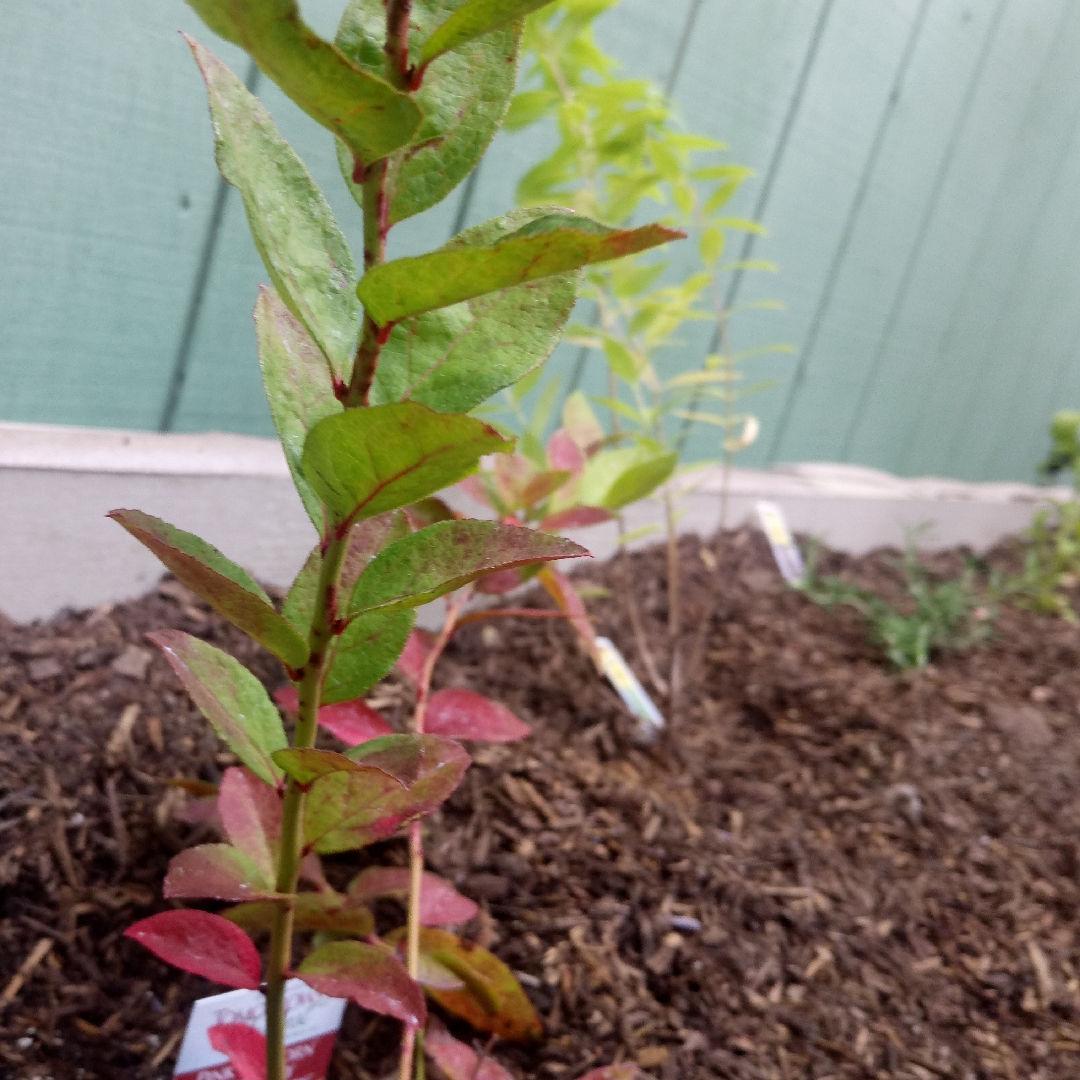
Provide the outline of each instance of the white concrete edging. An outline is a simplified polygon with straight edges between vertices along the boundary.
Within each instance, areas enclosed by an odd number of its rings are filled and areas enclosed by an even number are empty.
[[[19,622],[49,617],[65,607],[82,608],[133,598],[150,589],[162,573],[157,560],[103,515],[118,507],[141,509],[205,538],[266,583],[286,588],[317,539],[295,492],[279,445],[273,440],[216,433],[180,435],[0,423],[0,612]],[[919,545],[931,549],[966,544],[979,551],[1027,526],[1039,505],[1072,497],[1071,489],[1009,484],[969,484],[934,478],[905,480],[874,470],[842,465],[806,464],[767,471],[731,470],[727,521],[732,526],[752,517],[757,499],[773,500],[783,506],[793,530],[816,535],[832,547],[858,554],[882,546],[902,546],[909,530],[927,524]],[[674,483],[680,495],[680,531],[709,535],[719,523],[720,469],[703,466],[681,474]],[[616,528],[610,524],[570,534],[602,559],[616,547]],[[661,521],[660,503],[647,499],[626,513],[630,530]],[[452,492],[451,502],[477,511],[463,494]]]

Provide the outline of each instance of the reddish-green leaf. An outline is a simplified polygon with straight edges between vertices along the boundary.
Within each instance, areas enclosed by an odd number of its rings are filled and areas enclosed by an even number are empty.
[[[298,931],[326,931],[364,937],[374,932],[375,926],[373,915],[367,907],[335,892],[301,893],[294,898],[294,929]],[[224,910],[223,916],[248,932],[270,931],[279,905],[271,902],[249,902]]]
[[[451,883],[433,873],[425,872],[422,879],[419,916],[421,924],[427,926],[441,926],[466,922],[477,914],[480,908],[474,902],[458,893]],[[389,896],[402,900],[407,899],[410,887],[410,872],[409,868],[370,867],[359,874],[348,887],[347,896],[358,903],[365,903],[378,897]]]
[[[350,999],[365,1009],[395,1018],[413,1027],[422,1026],[426,1019],[426,1007],[421,989],[409,976],[405,968],[396,958],[377,947],[354,941],[339,941],[323,946],[309,955],[296,970],[296,975],[315,990],[328,996]]]
[[[469,42],[523,18],[530,13],[552,2],[552,0],[468,0],[452,14],[439,26],[423,46],[419,59],[420,66],[425,66],[444,53],[459,49]]]
[[[377,515],[413,503],[459,481],[474,470],[481,455],[509,451],[513,446],[494,429],[469,416],[438,413],[413,401],[352,410],[321,420],[309,433],[303,453],[303,471],[338,524]]]
[[[196,704],[229,747],[260,779],[274,785],[281,777],[281,770],[272,762],[271,753],[288,745],[281,719],[261,683],[234,658],[203,641],[180,631],[166,630],[146,635],[159,647]]]
[[[429,701],[425,713],[424,725],[427,732],[450,738],[502,743],[516,741],[531,735],[531,728],[504,706],[478,693],[464,689],[447,688],[436,692]]]
[[[584,453],[565,428],[560,428],[553,433],[548,442],[547,449],[547,456],[549,464],[552,469],[565,470],[575,474],[579,473],[584,467],[587,459]]]
[[[386,776],[385,783],[369,777],[338,772],[321,778],[312,785],[305,808],[304,843],[323,854],[359,848],[392,835],[402,826],[436,810],[458,785],[470,762],[467,753],[454,741],[426,735],[415,737],[420,747],[418,776],[406,790]],[[373,740],[350,752],[349,756],[361,761],[377,760],[379,740]],[[387,736],[387,740],[407,739],[409,736]],[[370,749],[371,757],[361,756]],[[376,771],[374,778],[383,776]]]
[[[276,897],[273,883],[256,861],[240,850],[228,844],[207,844],[185,850],[172,859],[163,886],[163,896],[167,899],[217,899],[235,902]]]
[[[125,936],[137,941],[167,963],[184,970],[228,986],[253,990],[259,988],[261,977],[261,963],[257,949],[241,929],[222,917],[198,910],[177,910],[163,912],[133,924],[125,932]]]
[[[411,528],[415,531],[438,522],[458,519],[459,515],[446,504],[442,499],[432,496],[404,508],[404,512],[407,516]]]
[[[298,318],[294,316],[274,289],[261,286],[254,313],[259,360],[269,407],[295,486],[316,529],[321,533],[325,526],[322,506],[303,473],[301,462],[304,441],[310,428],[321,419],[342,411],[343,407],[335,394],[334,379],[344,380],[346,372],[338,372]],[[338,350],[334,358],[340,358],[342,350]]]
[[[256,864],[264,880],[271,881],[275,874],[281,834],[282,800],[276,788],[269,786],[248,770],[230,767],[225,773],[221,784],[217,808],[226,837],[235,848],[242,852]]]
[[[380,159],[409,142],[422,121],[422,112],[407,94],[395,90],[388,83],[354,66],[335,46],[318,37],[303,21],[296,0],[187,0],[213,31],[250,53],[260,68],[306,113],[340,138],[360,160],[366,163]]]
[[[579,506],[562,511],[545,518],[540,522],[539,527],[545,531],[558,532],[565,530],[587,527],[613,520],[613,515],[607,510],[599,507],[587,506]]]
[[[393,730],[384,717],[360,698],[320,707],[318,714],[319,724],[349,746],[357,746],[371,739],[392,734]],[[295,713],[298,707],[298,693],[295,687],[289,686],[276,691],[273,699],[281,706]]]
[[[381,770],[369,763],[360,764],[339,753],[311,748],[291,748],[274,753],[274,759],[286,772],[302,785],[310,784],[320,777],[337,772],[344,772],[357,774],[374,771],[393,776],[385,770]],[[396,777],[391,777],[404,787],[404,783]]]
[[[465,986],[459,990],[441,990],[429,987],[428,992],[442,1007],[466,1020],[476,1029],[496,1034],[509,1041],[529,1041],[542,1037],[542,1026],[535,1009],[510,969],[494,955],[471,942],[447,931],[423,927],[420,934],[420,949],[459,978]],[[395,943],[405,935],[404,928],[387,936],[387,940]]]
[[[586,457],[599,448],[605,437],[604,431],[583,392],[578,390],[568,396],[563,406],[563,428],[575,444]]]
[[[554,211],[529,223],[492,246],[445,248],[416,257],[400,259],[371,268],[361,280],[356,290],[368,314],[381,326],[495,291],[643,251],[686,235],[656,224],[630,230],[612,229],[567,211]]]
[[[350,598],[349,611],[355,613],[377,610],[392,610],[424,604],[486,574],[531,563],[587,556],[589,552],[570,541],[528,529],[482,521],[464,520],[437,523],[392,544],[377,556],[359,578]]]
[[[596,641],[596,634],[583,603],[570,580],[553,568],[545,567],[537,577],[544,588],[555,601],[560,610],[564,612],[578,634],[583,645],[595,663],[599,663],[599,651]]]
[[[211,1047],[218,1052],[226,1055],[237,1080],[267,1080],[267,1046],[266,1037],[254,1028],[242,1023],[215,1024],[206,1031]]]
[[[478,592],[488,595],[501,595],[510,592],[519,587],[522,583],[521,571],[516,569],[498,572],[478,579],[476,587]]]
[[[422,678],[423,669],[431,650],[433,642],[433,637],[431,633],[423,629],[414,629],[411,633],[406,644],[397,661],[398,670],[415,685],[419,685]]]
[[[443,1026],[432,1019],[425,1034],[424,1049],[448,1080],[513,1080],[512,1075],[488,1055],[481,1062],[475,1050],[450,1035]]]
[[[273,607],[267,595],[245,571],[204,541],[157,518],[134,510],[114,510],[108,515],[156,555],[179,580],[202,598],[213,608],[292,668],[301,668],[308,658],[308,648],[305,640]]]
[[[346,752],[347,757],[358,762],[374,766],[394,777],[407,787],[415,783],[419,776],[423,762],[424,742],[414,734],[395,734],[370,740]]]
[[[342,635],[333,639],[329,651],[330,669],[323,687],[322,701],[327,705],[355,699],[363,695],[392,670],[413,628],[417,613],[412,608],[388,612],[380,611],[358,616],[351,621]]]

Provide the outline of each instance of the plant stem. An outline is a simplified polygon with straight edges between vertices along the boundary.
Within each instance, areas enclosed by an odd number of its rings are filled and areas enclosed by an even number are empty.
[[[301,825],[306,797],[305,791],[290,778],[287,785],[282,808],[282,827],[276,891],[290,897],[276,906],[272,928],[266,987],[267,1053],[267,1080],[286,1080],[284,1044],[285,1028],[284,987],[290,966],[295,894],[298,882],[302,847]],[[298,748],[311,748],[315,741],[321,692],[326,670],[327,648],[333,637],[337,614],[337,595],[338,583],[349,541],[347,531],[344,536],[331,538],[324,552],[309,640],[310,656],[298,685],[298,717],[293,745]]]
[[[423,841],[420,821],[413,821],[409,830],[410,878],[407,924],[407,970],[411,978],[417,979],[419,973],[420,905],[424,864]],[[425,660],[421,673],[413,717],[413,730],[416,735],[422,735],[435,665],[456,629],[459,615],[471,595],[471,587],[466,587],[458,592],[453,599],[448,599],[442,628]],[[416,1029],[406,1027],[403,1037],[399,1076],[401,1080],[413,1080],[413,1060],[417,1039]]]
[[[665,485],[664,492],[668,582],[668,630],[670,653],[669,684],[669,700],[673,705],[678,694],[680,678],[679,651],[679,641],[681,630],[680,568],[674,499],[670,481]]]

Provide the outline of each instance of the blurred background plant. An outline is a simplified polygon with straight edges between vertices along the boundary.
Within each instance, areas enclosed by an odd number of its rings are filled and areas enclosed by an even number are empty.
[[[665,223],[692,233],[696,255],[689,264],[636,256],[586,274],[579,321],[569,327],[565,340],[582,349],[567,385],[526,380],[504,394],[503,408],[521,437],[521,451],[539,470],[546,467],[542,438],[560,393],[574,395],[590,355],[603,357],[606,391],[593,399],[608,412],[608,428],[576,484],[573,501],[602,506],[616,513],[621,546],[663,528],[668,554],[668,675],[662,675],[642,632],[634,589],[625,592],[641,658],[656,691],[671,696],[679,683],[679,642],[683,624],[676,526],[679,483],[672,481],[690,426],[700,423],[717,427],[722,474],[719,525],[727,525],[727,495],[732,459],[758,437],[759,421],[742,407],[743,399],[776,384],[769,382],[746,383],[741,365],[752,356],[793,349],[779,344],[737,355],[729,349],[727,329],[731,316],[744,308],[781,309],[780,302],[764,300],[729,309],[724,305],[722,282],[730,274],[777,269],[768,260],[724,260],[730,232],[765,233],[758,223],[726,214],[724,208],[753,171],[725,160],[726,144],[686,131],[664,90],[649,80],[621,77],[618,63],[598,48],[593,31],[595,19],[619,0],[560,0],[529,17],[524,37],[522,90],[514,97],[505,126],[512,131],[553,122],[558,140],[554,150],[525,174],[518,186],[518,201],[524,206],[559,203],[611,226],[629,223],[646,203],[660,204],[666,212]],[[679,334],[695,322],[713,324],[712,342],[698,368],[671,372],[659,353],[686,344]],[[628,531],[619,510],[663,487],[665,523]],[[579,413],[590,406],[579,392],[572,407]]]

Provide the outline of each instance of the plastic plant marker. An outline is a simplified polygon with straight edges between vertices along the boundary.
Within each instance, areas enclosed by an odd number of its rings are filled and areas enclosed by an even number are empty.
[[[425,715],[425,728],[429,733],[451,738],[501,743],[517,741],[531,734],[531,728],[504,706],[478,693],[464,689],[447,688],[436,692],[428,703]]]
[[[322,420],[308,435],[303,456],[304,473],[338,524],[381,514],[416,501],[454,483],[474,470],[481,455],[509,450],[513,445],[486,424],[465,415],[442,415],[412,401],[348,411]]]
[[[251,1026],[240,1022],[213,1025],[208,1031],[209,1042],[213,1049],[226,1055],[237,1080],[265,1080],[267,1051],[266,1039],[264,1035]]]
[[[426,42],[420,54],[419,62],[423,67],[450,50],[457,50],[472,40],[488,34],[548,4],[553,0],[470,0],[462,5],[444,22]]]
[[[307,642],[273,607],[267,595],[250,575],[206,542],[155,517],[133,510],[115,510],[108,515],[154,554],[180,581],[203,599],[215,610],[292,668],[302,667],[308,657]]]
[[[288,745],[281,719],[260,682],[235,659],[205,642],[180,631],[166,630],[146,635],[158,646],[194,701],[219,735],[248,768],[267,783],[276,784],[282,774],[271,758],[273,752]]]
[[[222,780],[218,801],[218,812],[225,834],[232,845],[252,859],[268,882],[273,879],[280,840],[282,809],[281,798],[276,789],[266,784],[248,770],[237,768],[228,768]]]
[[[398,153],[392,165],[394,181],[388,221],[392,225],[439,203],[473,170],[497,130],[509,104],[517,72],[519,28],[512,25],[445,55],[427,70],[413,96],[424,116],[408,147]],[[355,65],[380,78],[384,76],[386,57],[379,45],[385,33],[386,13],[380,0],[352,0],[342,17],[335,43]],[[409,55],[419,54],[420,46],[447,11],[460,6],[463,0],[413,0],[410,13]],[[358,203],[362,206],[362,192],[353,179],[355,162],[345,146],[338,143],[340,169]]]
[[[340,941],[325,945],[311,953],[297,968],[296,975],[315,990],[328,996],[349,998],[365,1009],[396,1018],[413,1027],[422,1026],[426,1020],[426,1006],[422,991],[409,977],[403,965],[393,956],[379,948],[356,941]]]
[[[646,250],[686,235],[656,224],[629,230],[610,229],[588,219],[565,211],[552,210],[489,247],[444,249],[419,256],[396,260],[371,268],[361,280],[356,290],[368,314],[381,326],[493,292]]]
[[[576,300],[579,274],[573,271],[486,294],[402,320],[395,327],[381,353],[372,392],[373,404],[412,399],[442,412],[466,412],[539,367],[554,350]],[[515,211],[460,233],[441,249],[482,248],[498,241],[547,212],[541,209]]]
[[[322,506],[303,473],[301,462],[304,441],[310,428],[321,419],[343,411],[335,393],[334,381],[343,377],[318,346],[305,327],[292,313],[274,289],[261,286],[254,312],[259,361],[270,411],[295,485],[310,518],[319,532],[324,529]]]
[[[466,922],[480,912],[476,903],[458,893],[451,883],[433,873],[425,872],[422,879],[420,906],[420,922],[426,926],[442,926]],[[410,884],[408,868],[384,867],[370,867],[359,874],[350,885],[347,892],[349,898],[358,903],[365,903],[382,895],[406,900]]]
[[[356,583],[349,602],[349,613],[415,607],[435,599],[489,573],[534,563],[588,556],[587,551],[570,541],[533,530],[487,522],[466,520],[439,522],[396,542],[375,557]]]
[[[264,72],[311,117],[342,139],[361,162],[370,163],[407,144],[421,123],[422,113],[412,98],[351,64],[337,48],[317,36],[303,21],[296,0],[188,0],[193,8],[216,33],[250,53]]]
[[[491,1058],[486,1056],[482,1063],[474,1049],[450,1035],[441,1024],[437,1025],[433,1019],[426,1032],[424,1042],[424,1049],[448,1080],[513,1080],[512,1074]]]
[[[447,931],[424,927],[420,934],[420,949],[449,970],[463,982],[464,989],[447,991],[430,988],[428,992],[443,1008],[467,1021],[478,1030],[493,1033],[508,1041],[530,1041],[542,1037],[542,1025],[534,1007],[510,969],[494,955],[471,942]],[[402,935],[400,929],[388,935],[387,940],[396,943]]]
[[[393,734],[393,730],[381,714],[360,698],[320,707],[318,715],[319,725],[329,731],[350,747],[359,745],[374,738]],[[298,694],[295,687],[289,686],[275,692],[274,701],[295,714],[298,707]]]
[[[369,909],[336,892],[300,893],[294,899],[294,929],[298,931],[326,931],[364,938],[375,931],[374,917]],[[227,909],[222,913],[223,917],[250,933],[271,930],[277,905],[271,902],[247,902]]]
[[[421,678],[424,665],[430,653],[433,639],[430,632],[422,629],[414,629],[410,635],[406,644],[397,661],[396,665],[399,671],[415,685],[419,684]]]
[[[167,899],[216,899],[236,902],[277,897],[272,881],[265,876],[261,867],[247,854],[228,844],[206,844],[187,849],[171,859],[163,887],[163,896]]]
[[[124,935],[140,943],[161,959],[174,966],[227,986],[244,989],[258,989],[261,978],[261,963],[258,951],[243,931],[222,917],[198,910],[178,910],[163,912],[142,920],[127,928]]]
[[[353,257],[326,200],[303,163],[280,134],[269,112],[224,63],[197,43],[188,39],[206,83],[215,135],[215,153],[220,173],[242,196],[252,236],[282,302],[299,321],[326,358],[335,378],[346,378],[359,328],[359,311],[354,290],[357,273]]]

